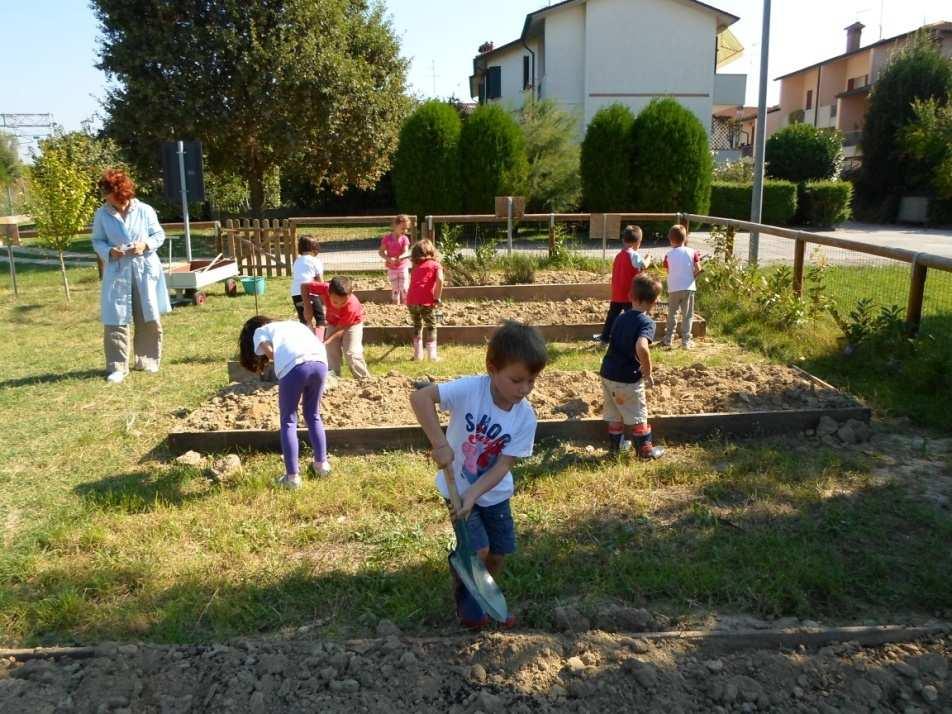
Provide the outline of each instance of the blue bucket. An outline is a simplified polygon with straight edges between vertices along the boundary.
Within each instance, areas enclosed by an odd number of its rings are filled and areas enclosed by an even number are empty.
[[[244,276],[239,278],[245,293],[251,295],[264,295],[266,288],[266,282],[264,276]]]

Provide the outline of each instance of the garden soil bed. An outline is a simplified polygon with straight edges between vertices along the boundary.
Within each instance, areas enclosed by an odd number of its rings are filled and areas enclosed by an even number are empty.
[[[243,640],[211,645],[107,645],[90,650],[86,658],[0,660],[0,712],[141,712],[145,714],[185,714],[191,712],[340,712],[529,713],[642,711],[695,713],[720,712],[947,712],[952,704],[952,688],[949,683],[952,637],[941,632],[910,641],[864,646],[859,642],[836,642],[820,647],[759,645],[738,650],[715,638],[697,640],[659,639],[632,633],[589,632],[573,635],[524,632],[421,639],[406,637],[392,623],[380,623],[377,638],[358,640],[318,640],[307,626],[292,638]]]
[[[512,319],[534,325],[549,324],[567,325],[600,323],[604,321],[608,305],[607,301],[593,299],[513,302],[503,300],[449,301],[439,307],[442,317],[442,326],[479,326],[498,323],[505,319]],[[385,304],[366,304],[365,309],[367,326],[403,326],[412,324],[407,308],[399,305]],[[657,308],[653,318],[663,321],[667,311]]]
[[[580,270],[536,270],[534,284],[584,283],[591,283],[608,282],[610,271],[604,273]],[[379,277],[358,277],[353,279],[353,290],[360,290],[389,289],[390,285],[385,272],[381,270]],[[484,285],[503,285],[504,274],[500,272],[490,272]],[[454,285],[450,275],[447,285]]]
[[[742,365],[713,368],[699,363],[689,367],[673,368],[658,366],[655,370],[655,388],[648,393],[649,408],[653,414],[686,415],[732,412],[838,409],[858,406],[853,398],[832,388],[817,384],[792,368],[774,365]],[[391,371],[387,375],[358,382],[348,379],[342,380],[323,397],[322,414],[326,426],[333,428],[411,425],[416,423],[407,397],[418,381]],[[249,382],[232,384],[182,420],[177,431],[198,432],[233,430],[278,430],[277,385]],[[599,417],[602,403],[601,385],[597,373],[546,371],[540,377],[530,398],[539,420],[575,420]]]

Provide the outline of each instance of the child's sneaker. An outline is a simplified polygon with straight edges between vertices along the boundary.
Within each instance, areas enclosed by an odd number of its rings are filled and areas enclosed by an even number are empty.
[[[276,481],[277,486],[290,490],[298,490],[301,486],[301,480],[299,475],[286,475]]]
[[[691,350],[693,347],[693,341],[691,340],[685,340],[682,344],[682,348],[685,350]]]
[[[329,475],[331,472],[331,466],[327,460],[318,465],[313,462],[308,465],[310,475],[316,477]]]

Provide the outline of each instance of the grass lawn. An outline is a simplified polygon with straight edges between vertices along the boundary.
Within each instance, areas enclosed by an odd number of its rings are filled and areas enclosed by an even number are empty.
[[[162,443],[178,412],[196,407],[225,383],[225,361],[233,355],[239,327],[254,309],[251,297],[229,299],[216,287],[203,308],[179,308],[165,319],[166,354],[160,375],[134,374],[118,388],[104,384],[96,271],[73,268],[74,305],[65,310],[55,270],[24,271],[19,302],[14,302],[5,283],[0,294],[4,339],[0,340],[0,417],[4,426],[0,460],[0,645],[123,639],[203,641],[323,620],[329,632],[362,632],[372,617],[389,617],[406,628],[429,632],[453,626],[445,556],[453,538],[432,482],[433,469],[422,453],[381,452],[371,457],[334,457],[335,473],[292,494],[273,489],[270,481],[282,471],[279,454],[243,455],[245,473],[230,485],[213,485],[198,471],[171,463]],[[575,600],[584,611],[610,599],[647,606],[677,618],[701,609],[855,620],[895,611],[932,613],[952,606],[947,574],[952,570],[952,518],[913,499],[901,485],[885,485],[872,474],[876,458],[820,448],[793,438],[736,444],[714,441],[673,448],[661,463],[603,463],[581,448],[551,443],[517,470],[516,520],[521,546],[501,584],[528,626],[549,626],[554,605]],[[444,374],[474,371],[484,362],[481,349],[447,347],[440,365],[409,363],[403,351],[372,347],[367,350],[373,371]],[[599,355],[589,347],[554,345],[556,369],[595,369]],[[286,279],[270,279],[262,310],[280,317],[291,314]],[[765,358],[728,347],[710,359],[724,363]],[[657,354],[661,363],[687,364],[698,357],[680,351]]]

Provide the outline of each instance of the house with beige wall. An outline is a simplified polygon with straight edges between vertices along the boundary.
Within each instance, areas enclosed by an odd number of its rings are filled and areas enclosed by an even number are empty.
[[[746,74],[720,74],[716,70],[739,56],[743,48],[728,29],[739,17],[697,0],[568,0],[528,13],[519,39],[497,47],[487,42],[474,59],[474,71],[470,79],[471,94],[481,102],[499,102],[515,111],[520,108],[529,92],[542,99],[551,99],[577,116],[581,133],[599,109],[614,103],[623,103],[637,113],[656,97],[672,96],[696,115],[710,134],[714,110],[743,107],[746,93]]]
[[[860,141],[870,94],[884,67],[895,52],[911,39],[915,32],[910,32],[862,46],[862,23],[856,23],[845,28],[847,35],[846,52],[777,78],[781,82],[780,95],[780,109],[774,122],[768,122],[768,135],[779,128],[798,121],[810,123],[820,128],[834,128],[844,133],[844,153],[848,159],[861,160]],[[952,22],[941,22],[924,26],[919,29],[931,35],[944,56],[952,57]]]

